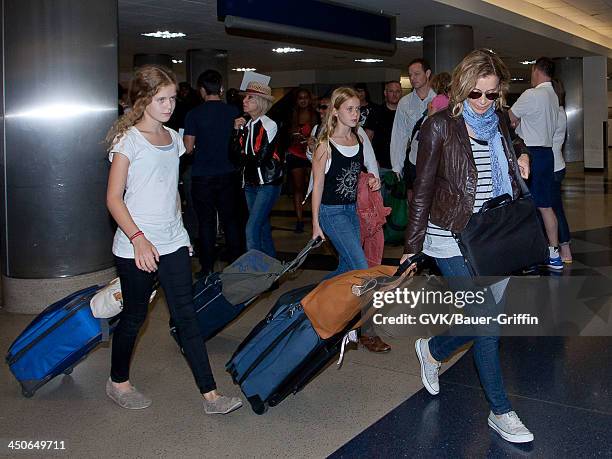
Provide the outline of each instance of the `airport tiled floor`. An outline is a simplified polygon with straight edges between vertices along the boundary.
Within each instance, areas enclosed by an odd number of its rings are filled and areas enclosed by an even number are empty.
[[[331,365],[300,393],[258,417],[247,406],[227,416],[205,416],[192,377],[168,330],[168,313],[162,298],[155,302],[133,359],[132,382],[153,398],[153,406],[139,413],[119,409],[105,396],[104,387],[110,364],[110,347],[100,346],[68,376],[60,376],[38,391],[32,399],[24,399],[6,364],[0,367],[0,457],[188,457],[421,457],[611,457],[609,436],[612,431],[612,411],[610,338],[502,338],[501,351],[506,385],[514,406],[537,438],[531,445],[515,446],[501,440],[486,426],[487,407],[469,355],[459,356],[443,367],[440,396],[432,398],[422,387],[412,338],[385,338],[394,347],[391,353],[375,356],[363,349],[348,351],[341,369]],[[563,275],[600,275],[612,277],[612,205],[609,192],[610,173],[583,173],[580,164],[571,164],[564,188],[564,198],[573,234],[574,262]],[[324,245],[311,255],[300,271],[288,277],[278,290],[261,296],[240,318],[207,344],[211,361],[220,391],[234,395],[241,394],[224,370],[224,365],[241,340],[285,291],[320,280],[336,264],[332,249]],[[285,195],[273,213],[274,236],[280,258],[290,259],[308,240],[309,234],[296,235],[289,200]],[[33,316],[10,314],[0,310],[0,349],[5,350]],[[36,454],[7,450],[9,440],[65,440],[66,450]],[[397,263],[403,248],[387,246],[384,257],[388,263]]]

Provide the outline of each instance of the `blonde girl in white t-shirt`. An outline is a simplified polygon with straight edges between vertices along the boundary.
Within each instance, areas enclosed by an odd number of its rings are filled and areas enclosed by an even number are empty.
[[[199,330],[193,302],[189,238],[182,223],[178,193],[178,179],[179,157],[186,151],[181,138],[175,131],[163,125],[171,116],[176,104],[176,78],[170,70],[157,66],[144,66],[136,71],[129,93],[133,109],[118,119],[107,135],[111,165],[107,191],[107,206],[118,226],[113,243],[113,252],[122,287],[123,309],[113,337],[111,374],[106,386],[107,395],[121,407],[129,409],[142,409],[151,405],[151,400],[136,389],[129,381],[130,362],[138,333],[145,320],[155,279],[158,278],[164,290],[170,313],[179,333],[185,354],[203,399],[206,414],[225,414],[238,408],[243,404],[239,398],[223,396],[217,393],[205,346]]]

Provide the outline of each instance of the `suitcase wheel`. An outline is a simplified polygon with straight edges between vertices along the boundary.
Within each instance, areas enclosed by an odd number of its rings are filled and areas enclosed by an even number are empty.
[[[63,374],[68,375],[69,375],[73,372],[74,368],[75,367],[70,367],[68,368],[63,371]]]
[[[255,413],[259,415],[263,415],[267,410],[268,409],[267,405],[263,402],[259,396],[255,396],[253,397],[249,397],[248,400],[250,404],[252,409]]]
[[[29,391],[25,389],[22,389],[22,394],[25,398],[29,398],[33,397],[34,393],[34,392]]]

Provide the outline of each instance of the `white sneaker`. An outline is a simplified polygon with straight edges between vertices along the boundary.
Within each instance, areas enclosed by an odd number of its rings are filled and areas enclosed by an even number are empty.
[[[527,429],[518,416],[515,411],[511,411],[502,415],[498,416],[491,412],[488,417],[488,425],[500,435],[504,439],[513,443],[524,443],[534,441],[534,435]]]
[[[430,394],[435,395],[439,394],[439,371],[441,364],[440,362],[432,363],[428,357],[429,353],[428,346],[429,339],[418,339],[415,343],[415,350],[421,366],[421,378],[424,386]]]

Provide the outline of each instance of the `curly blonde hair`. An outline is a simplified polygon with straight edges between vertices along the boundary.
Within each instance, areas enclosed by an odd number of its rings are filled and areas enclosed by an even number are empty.
[[[497,109],[501,109],[505,104],[505,97],[509,89],[510,77],[510,73],[508,69],[501,59],[494,53],[486,49],[478,49],[471,52],[457,65],[453,71],[450,92],[450,100],[449,105],[455,118],[463,114],[463,103],[467,98],[469,93],[475,88],[478,79],[493,75],[499,77],[499,97],[495,103]]]
[[[163,87],[172,85],[177,86],[177,81],[173,72],[165,67],[154,65],[146,65],[137,69],[130,84],[129,94],[129,98],[131,105],[131,110],[126,113],[115,122],[108,132],[105,139],[109,151],[122,137],[128,129],[142,119],[145,109],[151,102],[156,93]]]
[[[332,109],[339,110],[341,105],[349,99],[354,98],[358,98],[358,96],[354,89],[347,87],[339,87],[333,91],[330,100],[331,107],[329,109],[325,118],[321,122],[321,127],[316,148],[323,143],[327,145],[327,151],[329,151],[329,140],[333,135],[338,123],[338,119],[332,113]],[[356,134],[357,130],[357,126],[351,130]]]

